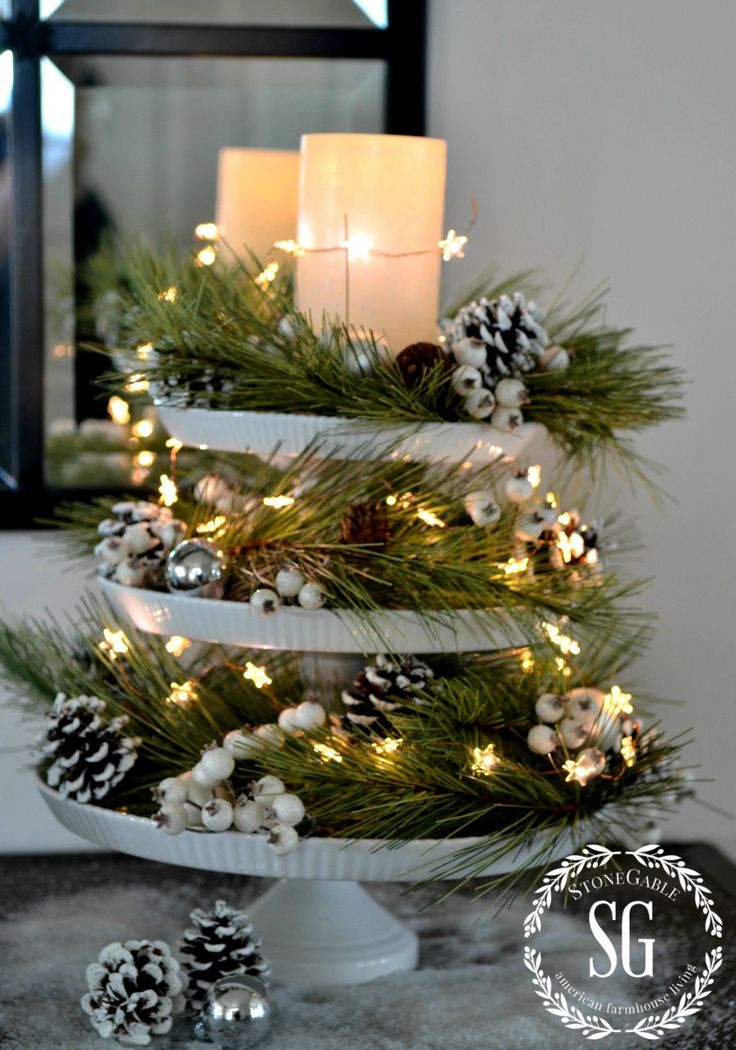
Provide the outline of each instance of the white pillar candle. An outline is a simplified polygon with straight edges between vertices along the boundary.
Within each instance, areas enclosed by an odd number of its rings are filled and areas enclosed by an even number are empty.
[[[297,241],[308,250],[296,260],[296,301],[298,309],[310,315],[314,329],[320,329],[323,317],[338,318],[356,328],[371,329],[377,337],[384,336],[395,357],[405,346],[418,341],[436,342],[441,257],[436,248],[442,236],[446,166],[446,143],[442,140],[417,137],[361,134],[311,134],[302,136]],[[312,252],[308,249],[339,248],[344,245],[346,216],[351,260],[347,251]],[[396,259],[379,253],[412,253]]]
[[[245,261],[249,261],[248,250],[256,255],[259,260],[265,260],[275,241],[295,238],[298,191],[299,155],[298,151],[282,151],[229,148],[219,150],[218,163],[216,221],[219,235],[223,237],[234,252]]]

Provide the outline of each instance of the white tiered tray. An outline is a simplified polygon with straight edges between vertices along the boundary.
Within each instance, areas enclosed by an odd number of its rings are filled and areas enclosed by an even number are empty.
[[[469,461],[477,465],[487,464],[500,458],[517,459],[541,430],[537,424],[524,424],[512,432],[499,430],[485,423],[418,423],[380,427],[374,422],[340,417],[247,411],[222,411],[199,408],[175,408],[159,404],[158,411],[163,424],[170,434],[184,445],[224,451],[269,455],[278,449],[279,455],[296,456],[319,444],[319,454],[338,459],[365,459],[374,456],[409,457],[422,460],[456,462]]]
[[[102,592],[115,610],[124,615],[140,630],[160,635],[180,635],[191,639],[260,649],[334,653],[370,653],[390,650],[425,654],[482,651],[527,645],[529,640],[512,620],[504,621],[501,613],[478,610],[456,610],[451,613],[427,613],[423,615],[407,610],[391,610],[361,614],[346,611],[308,610],[296,607],[283,607],[270,616],[254,612],[247,603],[170,594],[125,586],[112,581],[100,580]]]
[[[395,971],[415,968],[419,944],[416,934],[386,911],[355,880],[417,882],[463,846],[471,847],[481,839],[419,840],[398,846],[378,840],[346,840],[316,837],[300,841],[294,851],[280,858],[273,853],[262,836],[231,831],[217,834],[188,831],[172,837],[159,830],[151,820],[66,800],[39,780],[41,794],[56,819],[70,831],[101,846],[150,860],[211,871],[282,879],[248,909],[277,980],[307,985],[358,984]],[[547,843],[540,834],[502,860],[474,874],[481,876],[496,876],[528,860]],[[574,845],[570,832],[564,832],[555,845],[554,858],[563,857]]]

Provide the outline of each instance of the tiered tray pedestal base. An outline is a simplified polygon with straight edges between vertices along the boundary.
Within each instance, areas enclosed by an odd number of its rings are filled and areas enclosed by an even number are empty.
[[[148,819],[62,799],[58,793],[39,781],[40,792],[56,819],[70,831],[101,846],[158,862],[211,871],[274,878],[280,880],[248,908],[276,978],[280,982],[314,986],[359,984],[392,972],[416,968],[419,945],[416,934],[377,903],[357,882],[392,881],[412,882],[425,876],[463,845],[472,846],[478,839],[421,840],[397,846],[375,840],[305,839],[290,854],[276,857],[262,836],[230,832],[217,834],[188,831],[176,836],[167,836]],[[528,858],[543,844],[535,840],[477,875],[497,875]],[[563,856],[573,844],[565,834],[556,845],[555,854]]]

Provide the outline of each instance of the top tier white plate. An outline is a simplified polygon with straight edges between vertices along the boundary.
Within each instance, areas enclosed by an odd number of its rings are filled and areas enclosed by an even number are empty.
[[[456,462],[469,461],[479,466],[504,458],[512,461],[521,455],[541,428],[535,424],[524,424],[513,432],[497,430],[488,424],[444,423],[420,423],[381,427],[366,421],[341,417],[248,411],[220,411],[197,408],[178,408],[158,405],[159,415],[168,432],[185,446],[268,456],[278,450],[279,455],[296,456],[318,443],[320,454],[334,459],[365,459],[371,457],[409,457],[422,460]]]

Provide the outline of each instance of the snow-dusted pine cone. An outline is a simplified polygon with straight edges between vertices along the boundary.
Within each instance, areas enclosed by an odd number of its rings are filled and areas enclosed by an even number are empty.
[[[128,720],[125,715],[104,721],[105,703],[96,697],[81,696],[68,698],[60,692],[48,717],[45,730],[39,743],[42,755],[53,760],[46,772],[46,782],[62,796],[83,803],[100,800],[119,782],[136,762],[139,739],[124,736],[122,731]]]
[[[261,941],[253,936],[253,927],[246,913],[235,909],[219,899],[211,909],[195,909],[190,913],[191,928],[187,929],[179,946],[180,953],[186,958],[181,967],[188,976],[187,1000],[190,1007],[197,1010],[201,1007],[209,987],[219,978],[235,974],[244,974],[256,977],[267,983],[270,975],[270,966],[259,953]]]
[[[113,518],[105,519],[98,524],[98,532],[102,538],[95,548],[95,553],[99,560],[97,571],[100,576],[114,580],[127,586],[157,586],[163,582],[163,570],[168,553],[185,535],[186,525],[174,517],[170,509],[155,503],[140,501],[122,501],[112,506]]]
[[[527,301],[521,292],[515,292],[513,296],[503,295],[491,301],[484,297],[463,307],[455,317],[450,334],[451,349],[459,365],[471,365],[481,372],[484,386],[492,390],[502,378],[530,371],[538,367],[542,356],[550,340],[542,324],[542,315],[535,303]]]
[[[82,997],[81,1004],[99,1035],[105,1038],[114,1037],[123,1045],[148,1046],[152,1035],[165,1034],[171,1029],[173,1016],[183,1011],[186,980],[166,943],[131,940],[123,943],[114,942],[102,949],[97,962],[87,968],[87,980],[90,991]]]
[[[391,723],[387,713],[394,711],[410,699],[414,704],[423,702],[416,699],[416,691],[423,689],[434,676],[432,668],[414,656],[405,657],[399,664],[390,661],[387,657],[378,655],[373,664],[368,664],[354,679],[350,688],[342,692],[342,699],[347,708],[345,727],[363,726],[379,733],[388,733],[391,729]]]

